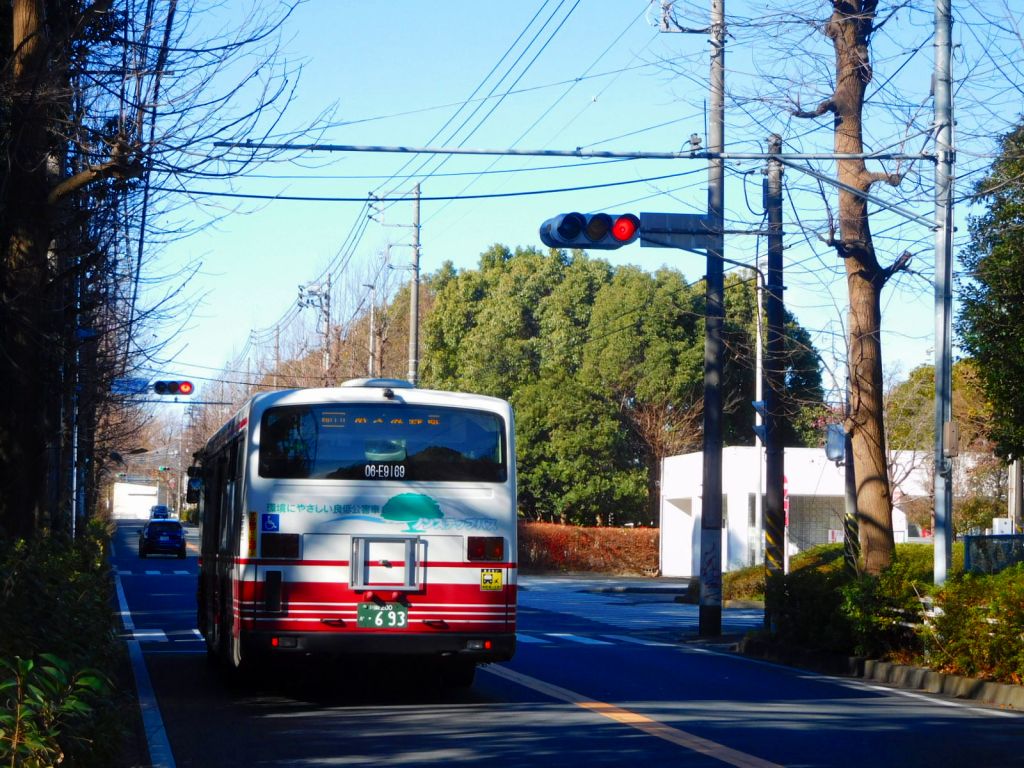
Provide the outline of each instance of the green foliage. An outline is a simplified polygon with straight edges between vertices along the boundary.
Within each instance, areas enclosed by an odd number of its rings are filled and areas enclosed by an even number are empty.
[[[1019,564],[997,574],[981,575],[968,573],[953,579],[936,596],[935,603],[937,610],[928,627],[925,638],[929,664],[947,672],[1020,684],[1024,683],[1024,566]]]
[[[920,544],[900,544],[892,565],[876,577],[851,574],[843,565],[841,545],[817,547],[794,558],[790,575],[769,578],[766,591],[766,609],[772,620],[774,643],[849,655],[894,659],[957,674],[1019,684],[1024,681],[1024,565],[1018,565],[993,575],[962,574],[963,546],[954,547],[951,575],[946,584],[937,589],[933,583],[933,546]],[[757,583],[750,573],[736,583]]]
[[[1020,383],[1024,378],[1024,337],[1020,310],[1024,280],[1024,229],[1020,225],[1024,215],[1024,129],[1024,123],[1001,140],[1000,152],[987,176],[977,185],[977,192],[989,206],[987,212],[969,220],[971,243],[960,255],[968,279],[960,285],[959,295],[961,310],[956,326],[962,345],[976,361],[979,379],[992,409],[991,435],[999,455],[1005,458],[1024,455],[1024,400],[1020,396]]]
[[[0,574],[4,575],[0,588],[0,657],[32,658],[47,650],[60,649],[60,655],[82,665],[103,667],[116,650],[109,611],[110,584],[108,568],[104,558],[106,533],[101,524],[94,523],[73,542],[58,536],[47,537],[30,543],[20,540],[0,545]]]
[[[15,656],[11,661],[0,659],[0,701],[4,702],[0,714],[0,759],[7,765],[28,768],[43,768],[64,762],[68,749],[82,754],[89,746],[89,741],[84,735],[89,718],[94,714],[94,701],[109,692],[109,684],[102,674],[94,670],[73,671],[71,664],[52,654],[40,654],[40,663]]]
[[[52,749],[59,749],[65,764],[79,766],[107,766],[120,747],[125,700],[113,695],[106,681],[115,679],[123,650],[115,637],[110,602],[112,592],[105,552],[109,534],[102,524],[91,522],[73,542],[56,536],[32,541],[0,541],[0,687],[3,691],[2,747],[9,765],[54,765]]]
[[[891,565],[875,578],[862,573],[840,589],[842,600],[842,610],[849,623],[852,652],[859,656],[884,657],[896,651],[901,653],[918,652],[919,645],[915,628],[922,620],[922,598],[930,588],[932,573],[930,569],[926,573],[922,572],[920,560],[897,554]]]
[[[431,310],[424,320],[421,377],[423,386],[477,392],[507,398],[515,405],[520,508],[528,518],[594,524],[650,523],[656,515],[658,473],[664,457],[699,448],[702,419],[704,335],[703,285],[690,286],[680,272],[664,268],[653,274],[633,266],[614,267],[578,251],[515,249],[496,244],[481,255],[478,268],[457,273],[448,268],[431,283],[436,291]],[[724,425],[725,441],[750,442],[753,422],[755,297],[753,280],[729,277],[724,388],[733,393]],[[800,350],[787,374],[793,397],[821,401],[820,373],[808,337],[793,324],[794,344]],[[793,430],[807,437],[809,429]]]

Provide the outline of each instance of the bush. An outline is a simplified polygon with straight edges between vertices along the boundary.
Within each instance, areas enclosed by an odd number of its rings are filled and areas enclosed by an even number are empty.
[[[80,753],[89,749],[89,743],[84,735],[89,730],[87,723],[94,710],[93,703],[109,690],[109,683],[92,669],[74,673],[67,662],[51,654],[41,654],[41,664],[15,657],[13,663],[0,659],[0,696],[4,702],[4,709],[0,711],[0,757],[10,765],[31,768],[57,765],[65,760],[65,745],[70,743]]]
[[[840,590],[852,578],[841,570],[805,567],[793,570],[787,575],[772,575],[766,582],[765,604],[771,632],[778,642],[810,649],[844,653],[848,651],[852,634],[849,619],[844,613]]]
[[[49,765],[43,758],[27,756],[21,737],[8,727],[20,717],[27,727],[35,728],[40,755],[58,749],[65,766],[109,766],[121,745],[124,698],[95,698],[99,681],[114,680],[124,651],[114,632],[114,619],[110,604],[112,591],[106,554],[109,531],[97,522],[86,527],[74,542],[56,535],[36,541],[0,541],[0,687],[3,691],[0,713],[0,760],[11,765]],[[24,689],[24,696],[11,694]]]
[[[653,528],[578,527],[548,523],[521,523],[518,528],[518,554],[519,570],[524,573],[561,572],[581,571],[619,574],[656,575],[659,565],[658,551],[659,531]]]
[[[1019,684],[1024,683],[1024,566],[1020,564],[993,575],[966,574],[951,580],[936,596],[937,612],[925,631],[926,659],[930,665],[946,672]]]
[[[771,623],[773,643],[816,650],[886,659],[932,667],[939,671],[1018,684],[1024,681],[1024,563],[994,575],[962,574],[963,545],[955,545],[949,581],[939,589],[933,583],[933,549],[932,545],[898,544],[893,564],[876,578],[854,574],[844,568],[841,545],[817,547],[791,560],[791,574],[772,577],[766,587],[766,607]],[[751,572],[736,584],[757,584]],[[924,609],[930,601],[939,609],[932,615]]]

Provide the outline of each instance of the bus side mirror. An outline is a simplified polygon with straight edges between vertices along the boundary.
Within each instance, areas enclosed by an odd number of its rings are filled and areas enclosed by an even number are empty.
[[[189,478],[200,478],[202,475],[202,467],[195,465],[191,465],[186,468],[186,473]]]

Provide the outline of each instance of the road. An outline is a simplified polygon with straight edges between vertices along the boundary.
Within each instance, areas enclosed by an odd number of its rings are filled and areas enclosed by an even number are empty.
[[[115,539],[114,562],[133,633],[159,706],[148,713],[156,766],[197,766],[631,766],[649,764],[702,767],[789,768],[847,766],[879,768],[1024,767],[1024,714],[776,666],[739,657],[722,646],[695,642],[697,611],[663,592],[613,591],[615,580],[521,577],[519,648],[512,662],[482,668],[471,690],[449,690],[413,663],[290,666],[240,685],[227,685],[209,666],[195,627],[196,540],[191,537],[189,558],[137,558],[134,542],[140,523],[122,522]],[[760,623],[760,612],[724,610],[724,630],[738,632]]]

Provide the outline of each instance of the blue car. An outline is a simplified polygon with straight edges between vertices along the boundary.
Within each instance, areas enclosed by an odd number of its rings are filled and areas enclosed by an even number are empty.
[[[150,520],[163,519],[170,519],[171,515],[169,507],[165,505],[156,505],[150,508]]]
[[[176,520],[152,520],[144,526],[139,535],[138,552],[140,558],[144,558],[150,554],[173,554],[180,558],[186,558],[186,542],[184,530],[181,523]]]

